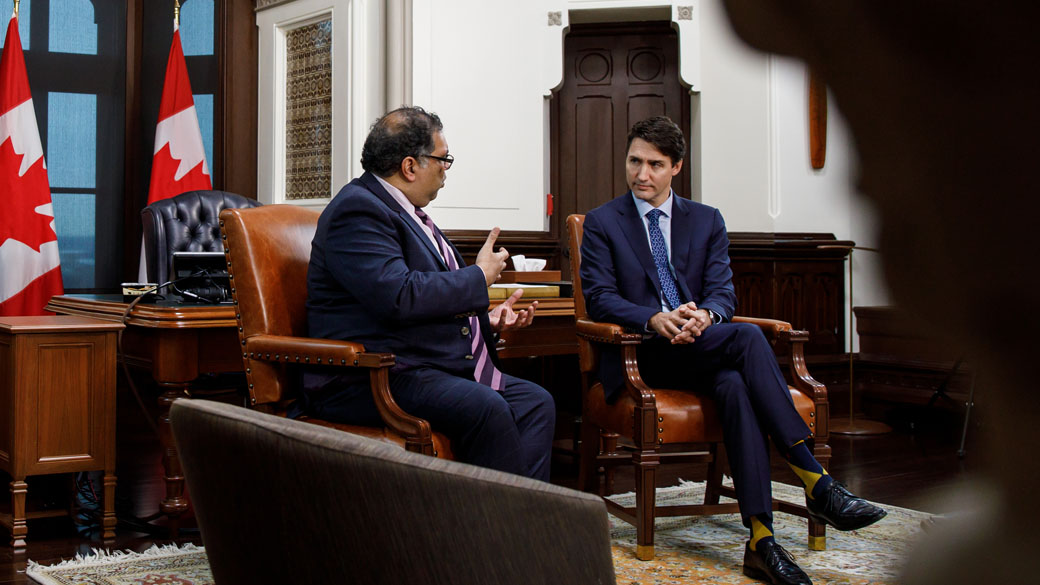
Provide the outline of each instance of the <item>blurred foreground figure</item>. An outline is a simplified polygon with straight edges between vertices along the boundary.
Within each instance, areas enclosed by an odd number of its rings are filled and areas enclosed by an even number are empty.
[[[805,59],[825,79],[850,126],[861,161],[859,188],[879,209],[884,267],[896,304],[928,323],[933,336],[967,348],[984,377],[983,400],[992,425],[987,429],[988,478],[993,495],[972,523],[951,521],[930,534],[912,556],[903,582],[952,584],[1018,582],[1036,573],[1035,551],[1040,550],[1040,532],[1033,527],[1040,518],[1040,499],[1034,493],[1040,474],[1040,459],[1030,454],[1040,440],[1040,395],[1033,365],[1040,350],[1040,312],[1033,306],[1040,286],[1040,274],[1035,269],[1039,243],[1033,234],[1040,178],[1036,172],[1040,138],[1040,79],[1035,72],[1040,46],[1035,26],[1040,8],[1035,4],[1002,1],[984,5],[962,1],[876,0],[868,2],[724,0],[737,33],[756,48]]]

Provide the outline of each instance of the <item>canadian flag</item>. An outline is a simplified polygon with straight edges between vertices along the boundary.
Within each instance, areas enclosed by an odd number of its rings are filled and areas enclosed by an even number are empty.
[[[58,246],[53,207],[45,163],[19,35],[16,16],[12,16],[7,30],[6,45],[0,58],[0,315],[48,315],[44,308],[50,297],[63,293]]]
[[[211,181],[205,157],[205,151],[194,105],[192,93],[180,37],[179,30],[175,29],[167,65],[156,131],[148,201],[149,204],[188,191],[200,189],[211,189]]]
[[[203,145],[178,27],[175,23],[174,33],[167,64],[155,138],[148,199],[148,204],[194,190],[207,190],[212,188]],[[146,269],[144,243],[142,239],[139,281],[146,282]]]

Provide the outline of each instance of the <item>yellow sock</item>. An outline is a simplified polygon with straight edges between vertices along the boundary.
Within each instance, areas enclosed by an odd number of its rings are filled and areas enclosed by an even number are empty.
[[[768,525],[760,520],[759,516],[751,516],[751,532],[750,547],[752,551],[756,551],[758,543],[765,538],[773,538],[773,534],[771,522]]]
[[[825,488],[832,481],[827,472],[812,456],[804,442],[800,441],[791,447],[786,457],[789,465],[802,482],[804,486],[805,492],[810,499],[815,499],[815,487]],[[828,478],[821,482],[824,477]]]

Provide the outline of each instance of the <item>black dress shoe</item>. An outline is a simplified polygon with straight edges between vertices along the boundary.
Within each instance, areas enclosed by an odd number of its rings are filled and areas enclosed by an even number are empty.
[[[819,497],[812,499],[806,498],[806,504],[809,516],[814,520],[844,531],[854,530],[871,525],[886,516],[887,512],[881,508],[849,492],[844,485],[834,479]]]
[[[748,577],[776,585],[812,585],[812,581],[797,565],[791,554],[773,540],[759,542],[756,551],[751,550],[750,543],[746,544],[744,558],[743,573]]]

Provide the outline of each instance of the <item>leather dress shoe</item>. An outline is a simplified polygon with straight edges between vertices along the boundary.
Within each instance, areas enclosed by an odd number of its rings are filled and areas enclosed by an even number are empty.
[[[744,559],[743,573],[748,577],[776,585],[812,585],[812,581],[797,565],[791,554],[773,540],[759,542],[755,551],[751,550],[750,543],[746,543]]]
[[[844,485],[834,479],[821,495],[813,499],[806,498],[806,505],[809,516],[816,521],[833,527],[842,531],[854,530],[871,525],[887,515],[885,510],[849,492]]]

